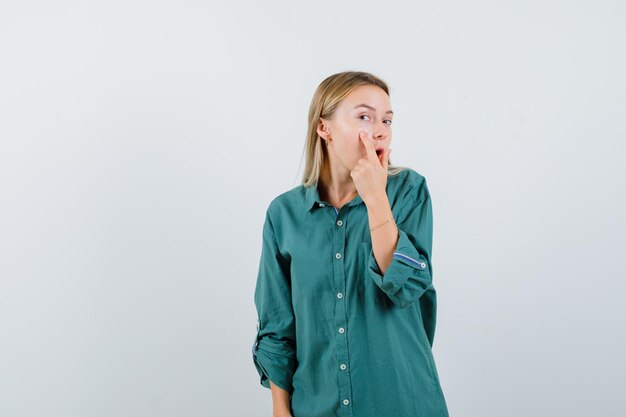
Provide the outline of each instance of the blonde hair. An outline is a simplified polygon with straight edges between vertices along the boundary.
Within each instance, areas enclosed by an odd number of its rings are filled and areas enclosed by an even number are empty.
[[[345,71],[330,76],[323,80],[316,90],[309,107],[308,124],[305,146],[306,161],[302,181],[304,187],[316,186],[323,166],[327,159],[326,151],[322,143],[322,139],[317,132],[319,118],[331,119],[340,102],[356,88],[365,85],[371,85],[379,87],[389,96],[389,88],[383,80],[367,72]],[[389,158],[388,165],[388,175],[396,175],[407,167],[393,166]]]

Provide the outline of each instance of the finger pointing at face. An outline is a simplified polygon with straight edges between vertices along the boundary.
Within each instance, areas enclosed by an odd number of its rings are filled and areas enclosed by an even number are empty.
[[[369,159],[370,158],[378,159],[378,156],[376,155],[375,148],[374,140],[368,136],[367,132],[363,131],[359,131],[359,136],[363,143],[367,153]]]

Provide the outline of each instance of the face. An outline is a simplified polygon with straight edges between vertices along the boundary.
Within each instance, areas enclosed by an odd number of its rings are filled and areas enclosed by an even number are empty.
[[[364,85],[356,88],[339,104],[331,120],[320,119],[317,130],[318,134],[324,139],[332,138],[332,145],[327,146],[330,158],[350,171],[358,164],[358,160],[368,156],[364,145],[359,137],[359,130],[370,132],[375,142],[375,149],[384,151],[389,148],[392,138],[392,131],[391,127],[393,116],[389,97],[381,88],[371,85]]]

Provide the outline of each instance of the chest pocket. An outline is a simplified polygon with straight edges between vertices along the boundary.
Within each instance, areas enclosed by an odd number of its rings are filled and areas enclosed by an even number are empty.
[[[358,258],[358,264],[360,275],[364,276],[367,272],[367,270],[369,259],[369,255],[372,250],[372,243],[364,241],[360,243]]]
[[[367,241],[363,241],[360,248],[359,252],[359,256],[360,260],[359,262],[362,268],[364,274],[368,274],[369,272],[370,263],[373,261],[375,266],[375,271],[382,275],[382,274],[373,253],[372,243]]]
[[[357,271],[359,284],[358,289],[359,297],[362,297],[364,303],[371,303],[373,299],[380,308],[386,309],[389,308],[393,308],[394,305],[392,300],[377,286],[373,279],[369,270],[371,261],[376,264],[375,271],[381,273],[373,254],[371,242],[363,241],[360,245],[358,252],[358,260]]]

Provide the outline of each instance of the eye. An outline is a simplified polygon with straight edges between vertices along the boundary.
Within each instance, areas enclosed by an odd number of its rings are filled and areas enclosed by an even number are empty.
[[[390,125],[392,124],[392,119],[386,119],[385,122],[390,122],[386,124]],[[369,115],[367,114],[362,114],[357,117],[361,118],[363,116],[365,116],[369,118]],[[360,119],[362,120],[364,119]]]

